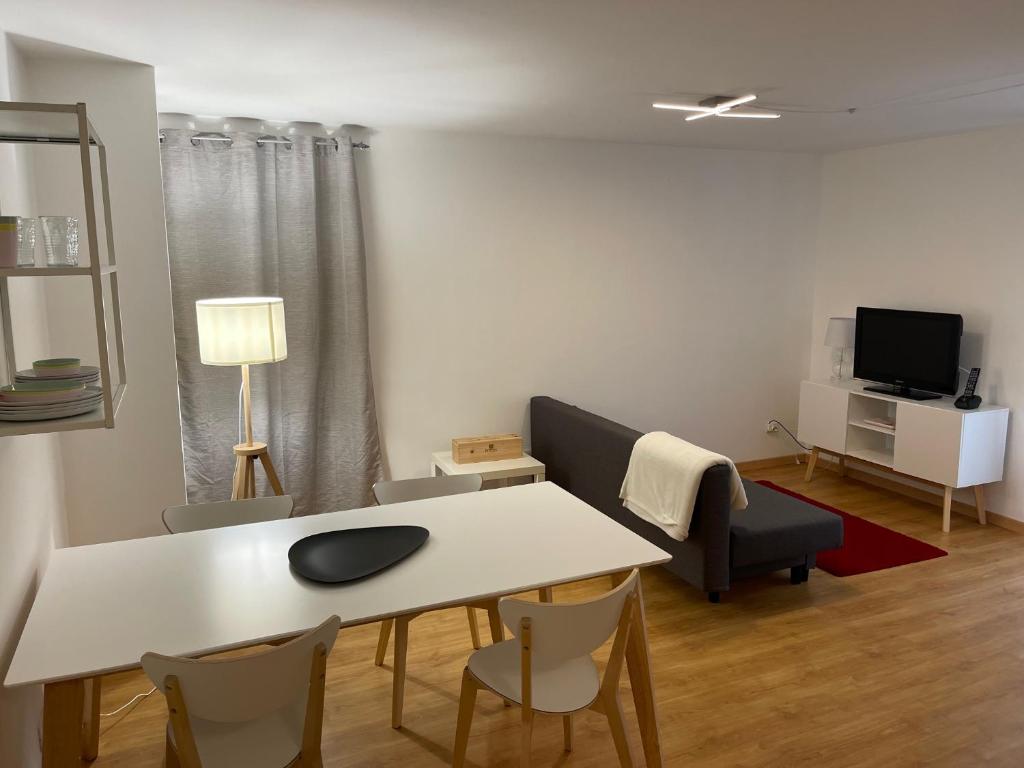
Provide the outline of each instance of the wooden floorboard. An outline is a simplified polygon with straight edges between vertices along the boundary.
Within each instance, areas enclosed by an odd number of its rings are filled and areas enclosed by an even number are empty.
[[[645,574],[650,639],[666,766],[710,767],[883,766],[1024,766],[1024,536],[954,515],[952,532],[941,533],[939,508],[824,471],[806,485],[801,466],[749,470],[748,476],[775,482],[949,550],[948,558],[842,579],[814,570],[807,585],[790,586],[787,573],[741,582],[716,605],[708,604],[703,595],[659,569]],[[472,646],[462,609],[421,616],[411,624],[404,729],[390,729],[390,652],[385,668],[373,667],[377,626],[342,631],[329,663],[323,751],[326,766],[442,766],[450,763],[461,671]],[[98,768],[155,768],[161,765],[166,705],[157,693],[125,715],[103,720]],[[540,716],[534,731],[534,766],[616,766],[612,742],[602,717],[587,713],[577,719],[576,751],[564,755],[560,720]],[[518,766],[518,711],[481,692],[468,753],[470,766]],[[141,673],[124,673],[105,679],[102,711],[110,711],[150,686]],[[556,601],[596,594],[607,585],[593,582],[556,589]],[[634,754],[642,764],[631,698],[623,695]]]

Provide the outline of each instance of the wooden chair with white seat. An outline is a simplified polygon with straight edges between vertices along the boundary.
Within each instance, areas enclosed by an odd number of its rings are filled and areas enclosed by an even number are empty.
[[[483,481],[479,474],[462,475],[427,477],[402,480],[379,481],[373,485],[373,492],[378,504],[384,505],[435,498],[479,491]],[[383,666],[392,628],[395,632],[392,715],[392,727],[401,728],[409,623],[420,614],[414,614],[382,621],[375,659],[376,666]],[[497,611],[497,600],[466,607],[469,620],[473,648],[479,649],[481,645],[474,607],[488,609],[493,642],[499,642],[502,638],[501,626]]]
[[[533,721],[536,712],[561,715],[563,719],[564,747],[567,752],[572,750],[572,714],[588,709],[603,714],[608,720],[620,766],[629,768],[633,765],[618,692],[628,637],[634,623],[640,622],[638,595],[639,572],[634,570],[619,586],[597,599],[577,604],[548,604],[505,598],[498,604],[502,620],[514,632],[515,638],[473,652],[464,671],[452,766],[464,766],[477,691],[485,688],[510,701],[520,704],[522,709],[520,765],[530,767]],[[600,677],[591,655],[615,633],[604,677]]]
[[[183,505],[166,508],[162,514],[163,523],[168,532],[173,534],[291,518],[293,511],[293,498],[288,495]]]
[[[332,616],[317,627],[281,646],[238,658],[197,660],[149,653],[142,656],[141,665],[155,686],[166,695],[169,716],[166,739],[166,768],[322,768],[321,744],[327,657],[334,645],[341,624],[339,616]]]

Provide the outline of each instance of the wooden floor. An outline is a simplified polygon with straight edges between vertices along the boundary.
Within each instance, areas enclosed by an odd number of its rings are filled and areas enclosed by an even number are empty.
[[[948,558],[842,579],[815,570],[807,584],[791,586],[785,574],[742,582],[717,605],[709,605],[702,594],[658,569],[644,575],[655,683],[666,767],[829,766],[1023,766],[1024,750],[1024,536],[955,515],[951,534],[941,534],[939,509],[823,471],[805,485],[800,466],[750,472],[949,550]],[[342,631],[329,663],[323,751],[326,766],[442,766],[450,763],[461,671],[471,647],[464,610],[453,610],[420,617],[411,626],[405,726],[400,732],[390,729],[390,666],[373,667],[377,626]],[[104,719],[97,768],[144,768],[161,766],[165,703],[156,693],[126,715]],[[541,716],[535,729],[534,766],[615,766],[613,744],[600,715],[579,716],[575,752],[563,755],[560,720]],[[469,764],[477,766],[518,766],[518,712],[481,693],[469,748]],[[140,673],[125,673],[105,679],[103,711],[111,711],[150,685]],[[556,601],[600,592],[607,584],[594,582],[556,589]],[[630,699],[624,695],[637,765],[643,765]]]

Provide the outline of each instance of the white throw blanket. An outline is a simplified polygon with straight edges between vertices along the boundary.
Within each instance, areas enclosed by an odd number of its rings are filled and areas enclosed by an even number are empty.
[[[746,509],[747,499],[739,473],[730,459],[663,432],[653,432],[643,436],[635,443],[620,493],[624,506],[642,519],[660,527],[672,538],[681,541],[687,538],[699,486],[705,470],[716,465],[727,465],[731,470],[730,492],[732,510]]]

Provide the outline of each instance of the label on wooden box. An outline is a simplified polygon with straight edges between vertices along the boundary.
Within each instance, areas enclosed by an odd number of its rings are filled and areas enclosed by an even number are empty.
[[[456,438],[452,439],[452,456],[455,463],[460,464],[518,458],[523,455],[522,446],[522,438],[514,433],[498,435]]]

